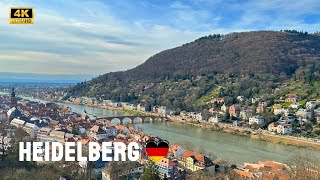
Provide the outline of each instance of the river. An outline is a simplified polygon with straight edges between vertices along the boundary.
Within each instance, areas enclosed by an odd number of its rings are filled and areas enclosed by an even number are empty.
[[[200,147],[208,154],[209,153],[213,154],[220,159],[226,160],[232,163],[242,164],[245,162],[254,162],[270,160],[286,163],[290,158],[299,153],[306,154],[309,156],[313,156],[316,158],[320,158],[320,152],[308,149],[299,148],[299,147],[271,143],[257,140],[246,137],[237,136],[226,133],[213,131],[206,129],[191,126],[173,122],[156,122],[154,123],[135,124],[136,127],[142,128],[144,132],[157,135],[162,138],[168,140],[170,143],[185,144],[196,149]],[[86,110],[90,114],[100,117],[117,116],[127,115],[122,112],[81,105],[68,104],[62,103],[57,104],[68,106],[75,112],[82,113]],[[42,102],[47,102],[45,101],[21,96],[22,98]]]

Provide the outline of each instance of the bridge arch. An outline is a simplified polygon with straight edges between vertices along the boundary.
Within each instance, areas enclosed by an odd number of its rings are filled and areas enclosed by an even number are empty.
[[[155,120],[151,117],[145,117],[144,120],[144,122],[148,122],[153,123],[154,121]]]
[[[157,116],[143,116],[136,115],[138,116],[122,116],[110,117],[106,117],[103,119],[107,120],[112,123],[116,125],[119,124],[126,124],[143,123],[150,123],[158,121],[156,122],[168,121],[168,119],[167,117]]]
[[[124,117],[122,120],[122,124],[133,124],[133,122],[132,118],[128,117]]]
[[[113,118],[109,121],[115,125],[121,125],[122,123],[122,119],[118,118]]]
[[[159,117],[154,117],[154,122],[162,122],[163,120],[163,118]]]
[[[133,119],[133,123],[143,123],[144,121],[145,120],[140,117],[134,117]]]

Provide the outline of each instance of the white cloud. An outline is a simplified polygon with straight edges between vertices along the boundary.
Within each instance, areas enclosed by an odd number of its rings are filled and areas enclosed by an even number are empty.
[[[23,72],[25,67],[26,72],[31,71],[53,73],[80,73],[78,72],[100,74],[109,71],[124,70],[135,66],[145,61],[148,57],[161,50],[179,45],[183,42],[188,42],[196,37],[193,33],[187,32],[182,32],[163,25],[151,24],[151,26],[145,26],[142,23],[126,24],[121,21],[114,18],[106,13],[102,14],[102,7],[100,3],[96,4],[91,2],[84,7],[88,11],[95,10],[94,12],[90,12],[90,16],[95,17],[94,22],[88,22],[77,19],[66,18],[48,13],[41,9],[36,8],[39,15],[35,16],[35,25],[16,26],[12,25],[6,25],[7,31],[2,31],[0,35],[6,37],[3,41],[14,42],[11,45],[12,50],[6,50],[0,57],[0,64],[7,63],[10,61],[14,62],[14,68],[10,70],[10,65],[0,67],[0,71],[16,71]],[[10,5],[3,5],[0,10],[7,9]],[[109,18],[101,19],[105,14]],[[24,44],[19,44],[19,41],[24,42]],[[102,23],[96,22],[102,19]],[[1,19],[5,18],[2,14]]]
[[[58,6],[65,5],[58,8],[54,8],[44,3],[6,0],[0,3],[0,18],[0,22],[6,22],[0,25],[0,37],[2,41],[0,45],[0,71],[38,72],[55,73],[72,73],[101,74],[105,72],[130,69],[143,62],[149,57],[163,50],[181,45],[202,36],[214,33],[223,33],[252,30],[259,28],[271,29],[288,28],[286,29],[307,27],[313,30],[319,28],[319,23],[309,25],[303,22],[300,17],[304,13],[316,13],[320,5],[313,0],[308,0],[310,5],[304,5],[300,2],[290,3],[283,1],[256,1],[243,4],[227,3],[223,6],[218,3],[226,3],[222,1],[190,1],[196,8],[187,3],[179,1],[172,2],[166,10],[165,22],[157,21],[147,17],[135,19],[122,19],[115,15],[110,3],[102,3],[98,1],[45,1]],[[9,7],[14,5],[19,6],[24,6],[32,3],[35,10],[35,25],[8,25],[8,19]],[[223,17],[214,11],[225,7],[228,6],[230,11],[234,9],[239,11],[239,20],[229,23],[228,27],[224,26]],[[142,1],[141,5],[146,8],[158,8],[158,6],[147,1]],[[74,13],[75,9],[79,11],[83,10],[88,13],[78,15]],[[291,16],[293,9],[297,15]]]

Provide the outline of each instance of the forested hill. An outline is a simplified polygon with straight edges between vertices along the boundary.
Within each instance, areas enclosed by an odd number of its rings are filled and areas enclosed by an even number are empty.
[[[296,80],[313,81],[319,79],[320,59],[320,37],[317,33],[311,34],[294,31],[287,31],[283,32],[275,31],[256,31],[252,32],[233,33],[226,35],[211,35],[197,39],[193,42],[185,44],[179,47],[163,51],[151,57],[144,63],[132,69],[122,72],[115,72],[102,75],[88,82],[81,83],[69,89],[69,96],[82,96],[84,95],[120,101],[143,102],[147,104],[158,105],[165,105],[172,108],[180,108],[193,109],[197,106],[201,106],[205,103],[198,100],[206,96],[214,96],[213,90],[217,92],[216,96],[225,96],[232,103],[235,95],[244,94],[250,97],[259,94],[264,94],[293,78]]]

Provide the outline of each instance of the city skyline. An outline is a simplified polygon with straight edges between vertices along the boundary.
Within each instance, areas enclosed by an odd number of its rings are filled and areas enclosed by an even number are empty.
[[[312,32],[320,31],[320,2],[313,0],[300,2],[278,1],[257,1],[253,2],[247,1],[162,1],[155,2],[149,1],[66,1],[46,1],[45,3],[37,1],[5,1],[0,2],[0,35],[2,42],[0,48],[0,72],[32,73],[41,74],[92,74],[96,75],[104,73],[130,69],[142,63],[151,56],[161,51],[187,43],[203,36],[215,33],[226,33],[242,31],[294,29]],[[9,8],[14,6],[29,6],[34,8],[35,14],[35,25],[9,25]]]

